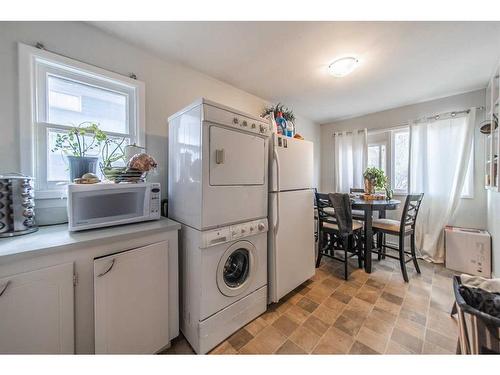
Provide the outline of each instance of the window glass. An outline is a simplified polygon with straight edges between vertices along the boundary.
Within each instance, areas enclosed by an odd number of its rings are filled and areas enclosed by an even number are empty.
[[[49,74],[47,78],[47,88],[48,92],[47,109],[47,122],[54,124],[74,126],[86,121],[94,122],[98,123],[101,130],[118,133],[128,133],[127,112],[127,95],[87,84],[63,78]]]
[[[404,191],[406,192],[408,189],[408,174],[409,152],[409,131],[400,131],[394,132],[393,137],[394,142],[393,146],[394,150],[394,159],[393,163],[394,167],[393,178],[393,187],[395,190]]]

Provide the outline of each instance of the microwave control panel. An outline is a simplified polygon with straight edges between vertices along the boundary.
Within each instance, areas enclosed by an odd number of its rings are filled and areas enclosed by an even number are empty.
[[[160,216],[161,191],[159,183],[153,183],[152,185],[151,183],[151,187],[150,198],[151,196],[150,205],[150,212],[151,216]]]

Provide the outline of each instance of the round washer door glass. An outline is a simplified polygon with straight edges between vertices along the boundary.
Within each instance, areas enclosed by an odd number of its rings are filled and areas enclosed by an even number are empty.
[[[250,262],[250,255],[248,250],[244,248],[239,248],[230,254],[226,261],[224,265],[223,272],[223,278],[226,285],[231,288],[235,288],[240,286],[247,280],[249,272]]]
[[[256,272],[255,268],[257,264],[256,257],[256,250],[253,244],[247,241],[239,241],[228,248],[220,259],[217,271],[217,285],[222,294],[229,296],[237,296],[243,293],[249,287]]]

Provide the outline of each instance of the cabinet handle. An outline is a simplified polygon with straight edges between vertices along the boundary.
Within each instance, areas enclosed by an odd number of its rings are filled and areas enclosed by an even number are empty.
[[[111,263],[108,269],[105,271],[99,274],[98,277],[101,277],[105,275],[109,272],[110,272],[113,267],[115,263],[115,259],[112,259]]]
[[[0,298],[3,295],[11,283],[10,279],[8,282],[7,280],[7,282],[3,288],[0,292]]]

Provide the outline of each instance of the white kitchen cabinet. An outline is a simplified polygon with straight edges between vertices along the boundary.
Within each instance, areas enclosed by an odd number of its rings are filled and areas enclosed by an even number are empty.
[[[13,353],[36,354],[45,353],[54,354],[63,353],[70,354],[74,353],[74,306],[73,263],[63,264],[1,278],[0,283],[0,342],[0,354]]]
[[[168,241],[157,243],[112,255],[100,258],[94,260],[94,299],[95,321],[95,354],[117,353],[128,354],[148,354],[155,353],[169,344],[169,312]]]

